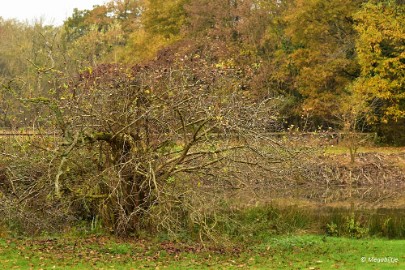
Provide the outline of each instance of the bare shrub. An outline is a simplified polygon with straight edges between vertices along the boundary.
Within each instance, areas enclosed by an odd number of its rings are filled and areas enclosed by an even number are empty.
[[[37,162],[42,167],[41,172],[48,172],[32,180],[28,186],[21,186],[17,193],[21,195],[31,188],[33,193],[42,192],[49,205],[63,205],[63,212],[77,219],[101,218],[104,227],[124,236],[145,229],[153,231],[165,231],[175,234],[184,229],[195,232],[201,238],[213,238],[217,209],[226,196],[225,190],[236,189],[246,186],[245,182],[271,171],[273,164],[283,162],[292,158],[294,154],[286,150],[278,143],[265,137],[263,120],[273,113],[274,108],[268,101],[258,104],[246,98],[244,94],[237,91],[237,81],[240,71],[218,67],[209,68],[204,59],[190,57],[189,62],[175,61],[144,66],[126,67],[118,65],[104,65],[83,72],[68,85],[60,89],[58,98],[37,97],[24,101],[37,106],[43,103],[55,117],[47,126],[54,124],[54,128],[60,131],[61,137],[52,145],[41,144],[39,154],[45,156]],[[19,156],[14,161],[37,159],[38,154],[23,157]],[[10,163],[8,167],[14,173],[17,169]],[[19,176],[15,174],[10,179],[15,182]],[[30,165],[25,172],[34,168]]]

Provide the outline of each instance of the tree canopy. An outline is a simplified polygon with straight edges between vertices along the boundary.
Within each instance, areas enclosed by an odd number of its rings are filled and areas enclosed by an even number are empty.
[[[272,2],[256,0],[239,1],[155,0],[113,0],[89,10],[75,10],[60,29],[40,25],[30,26],[11,21],[1,21],[0,68],[4,89],[12,89],[21,96],[48,95],[80,72],[94,69],[101,64],[124,64],[133,65],[156,60],[171,59],[184,60],[205,57],[207,69],[214,67],[223,70],[233,69],[239,73],[230,89],[217,89],[223,93],[235,91],[251,100],[273,99],[279,109],[279,114],[273,118],[284,128],[293,125],[303,130],[314,130],[320,128],[343,128],[349,104],[362,104],[361,108],[367,116],[367,129],[381,132],[380,124],[399,125],[404,119],[404,5],[397,1],[371,1],[361,0],[351,1],[301,0]],[[8,125],[12,122],[32,122],[29,117],[23,121],[11,109],[3,109],[2,125]],[[2,90],[2,96],[11,95],[10,91]],[[9,108],[5,100],[3,108]]]

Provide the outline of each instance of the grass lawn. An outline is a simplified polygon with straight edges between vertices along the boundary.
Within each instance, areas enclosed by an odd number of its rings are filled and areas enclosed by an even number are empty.
[[[129,240],[125,241],[104,237],[68,238],[0,239],[0,269],[7,269],[152,269],[405,269],[405,240],[369,239],[360,239],[338,238],[307,235],[302,236],[279,236],[271,238],[249,247],[241,247],[235,246],[228,249],[209,247],[203,249],[200,245],[179,243],[138,240]]]

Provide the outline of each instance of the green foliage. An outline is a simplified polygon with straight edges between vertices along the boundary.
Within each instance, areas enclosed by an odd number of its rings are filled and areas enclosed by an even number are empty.
[[[332,222],[326,225],[326,231],[327,235],[337,237],[335,236],[339,236],[339,234],[338,225],[333,222]]]
[[[367,210],[362,211],[350,212],[351,211],[340,209],[342,210],[333,210],[327,215],[320,220],[328,236],[333,236],[359,238],[365,238],[373,236],[402,239],[405,235],[405,220],[402,215],[402,210],[395,209],[397,210],[382,209],[375,212]]]
[[[375,215],[370,218],[369,225],[369,230],[370,234],[375,235],[381,236],[389,238],[401,238],[405,237],[405,219],[402,211],[396,212],[393,210],[383,210],[379,215]]]
[[[90,15],[88,10],[79,10],[75,8],[72,15],[66,20],[64,24],[65,32],[65,37],[67,42],[71,42],[83,36],[88,32],[89,28],[89,27],[85,22],[86,17]]]
[[[218,226],[217,230],[222,234],[228,235],[231,239],[235,239],[246,242],[263,240],[275,235],[285,234],[307,229],[311,226],[311,218],[306,211],[297,207],[285,207],[269,205],[267,206],[251,208],[228,214],[225,212],[220,214],[223,218],[218,222]]]
[[[367,235],[368,234],[368,230],[367,228],[363,228],[360,222],[356,220],[355,215],[353,214],[349,217],[348,217],[346,225],[347,232],[351,237],[360,238],[361,238]]]

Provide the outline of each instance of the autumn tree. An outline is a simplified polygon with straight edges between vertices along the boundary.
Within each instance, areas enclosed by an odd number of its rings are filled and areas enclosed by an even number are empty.
[[[153,59],[159,50],[181,39],[182,35],[181,31],[182,27],[185,22],[184,4],[188,0],[172,0],[168,1],[154,0],[148,0],[146,1],[142,1],[141,6],[142,11],[139,22],[133,29],[130,35],[129,35],[127,44],[120,54],[120,61],[128,63],[137,63]]]
[[[115,1],[110,1],[103,5],[94,6],[92,10],[81,10],[75,9],[73,14],[64,22],[63,33],[67,54],[69,58],[79,62],[82,69],[94,66],[100,63],[123,61],[121,55],[125,48],[131,34],[138,29],[143,8],[142,2],[133,0],[119,0]]]
[[[359,36],[356,42],[356,50],[361,70],[361,76],[354,82],[353,89],[358,101],[364,103],[368,106],[370,115],[368,121],[376,125],[381,136],[387,136],[388,141],[399,143],[401,136],[396,136],[397,132],[401,132],[405,117],[405,65],[404,61],[405,57],[405,35],[404,31],[405,13],[404,6],[393,1],[371,2],[365,4],[361,10],[356,14],[355,18],[357,22],[356,30],[358,31]],[[393,128],[389,128],[392,124]]]
[[[295,100],[300,102],[299,114],[308,115],[315,124],[339,126],[339,119],[335,116],[340,114],[340,105],[349,94],[346,86],[358,76],[358,68],[355,58],[355,49],[354,45],[355,37],[353,14],[358,10],[362,1],[327,1],[319,0],[303,1],[297,0],[287,5],[281,20],[278,24],[280,26],[278,44],[274,57],[270,61],[276,64],[279,68],[275,69],[272,78],[281,88],[295,96]]]
[[[40,20],[32,25],[28,25],[14,21],[1,21],[0,26],[2,38],[0,42],[0,62],[3,63],[2,69],[0,90],[3,116],[3,125],[9,127],[33,127],[41,120],[38,114],[39,107],[27,112],[23,104],[15,101],[26,99],[36,95],[49,96],[53,96],[58,94],[58,87],[60,80],[60,74],[59,70],[65,70],[66,59],[60,42],[61,36],[59,30],[51,26],[45,26]]]

